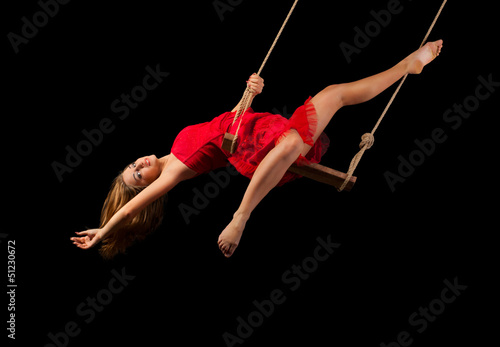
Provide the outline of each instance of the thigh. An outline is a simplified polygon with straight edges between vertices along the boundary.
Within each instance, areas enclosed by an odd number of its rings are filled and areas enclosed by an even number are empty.
[[[329,123],[333,116],[342,106],[341,85],[332,85],[327,87],[313,97],[311,100],[316,110],[317,120],[317,127],[314,136],[313,135],[314,142],[316,141]]]

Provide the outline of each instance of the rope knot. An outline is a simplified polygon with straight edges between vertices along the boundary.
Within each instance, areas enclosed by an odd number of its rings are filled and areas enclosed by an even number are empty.
[[[366,147],[366,149],[370,149],[373,146],[374,142],[374,136],[370,133],[365,133],[361,138],[362,140],[359,146],[361,150],[365,145]]]

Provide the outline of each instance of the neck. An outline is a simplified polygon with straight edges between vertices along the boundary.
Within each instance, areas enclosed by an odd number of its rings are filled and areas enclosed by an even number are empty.
[[[168,163],[170,155],[166,155],[166,156],[159,158],[158,161],[160,168],[160,172],[164,172],[163,171],[168,165]]]

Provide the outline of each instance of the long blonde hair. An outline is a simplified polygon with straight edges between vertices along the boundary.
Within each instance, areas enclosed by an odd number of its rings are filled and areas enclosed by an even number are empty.
[[[120,253],[125,253],[126,249],[137,241],[141,241],[148,235],[160,226],[163,219],[164,206],[166,201],[166,194],[149,205],[135,216],[131,222],[120,230],[115,231],[103,240],[99,251],[102,257],[106,259],[110,259]],[[113,181],[111,188],[103,205],[101,213],[100,228],[104,227],[116,212],[144,189],[146,187],[132,186],[126,185],[123,180],[123,171]]]

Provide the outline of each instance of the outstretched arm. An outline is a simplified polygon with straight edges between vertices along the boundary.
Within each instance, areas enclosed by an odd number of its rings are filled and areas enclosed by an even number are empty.
[[[261,77],[254,73],[254,74],[250,76],[249,80],[247,82],[247,86],[250,87],[253,92],[251,95],[251,100],[252,102],[255,97],[255,96],[261,93],[263,89],[264,85],[264,81]],[[234,112],[238,110],[243,100],[243,98],[233,109],[231,112]]]
[[[97,229],[93,229],[75,233],[81,237],[72,237],[71,239],[76,246],[82,249],[88,249],[96,245],[108,235],[119,230],[131,222],[135,216],[151,203],[167,193],[180,182],[196,176],[196,172],[190,169],[172,155],[168,165],[162,172],[158,178],[131,200],[116,213],[103,228]]]

